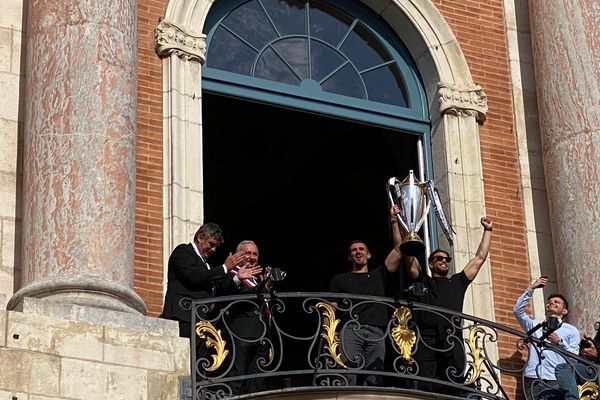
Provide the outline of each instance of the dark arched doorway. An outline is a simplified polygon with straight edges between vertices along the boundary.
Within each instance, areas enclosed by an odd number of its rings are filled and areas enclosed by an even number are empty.
[[[289,275],[279,290],[300,291],[325,291],[333,274],[347,270],[346,251],[350,241],[359,238],[368,242],[373,254],[372,266],[380,264],[390,250],[392,243],[389,231],[388,202],[384,185],[390,176],[405,176],[410,168],[417,170],[417,136],[378,127],[213,94],[203,93],[204,210],[205,220],[219,223],[224,230],[226,243],[213,258],[220,261],[240,240],[249,239],[256,241],[261,251],[261,264],[284,269]]]

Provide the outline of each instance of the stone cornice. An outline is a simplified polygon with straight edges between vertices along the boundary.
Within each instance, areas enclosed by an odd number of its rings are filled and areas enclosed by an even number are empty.
[[[159,57],[164,58],[174,54],[183,59],[205,63],[206,35],[202,34],[198,35],[194,35],[173,23],[166,20],[161,20],[155,30],[155,51]]]
[[[458,116],[475,117],[478,123],[481,124],[485,121],[488,109],[487,98],[482,88],[478,85],[473,84],[466,86],[461,86],[440,82],[438,85],[438,95],[440,103],[440,113]]]

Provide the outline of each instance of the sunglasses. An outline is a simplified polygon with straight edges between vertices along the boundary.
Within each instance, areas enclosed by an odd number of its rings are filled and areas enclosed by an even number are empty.
[[[452,259],[452,258],[448,256],[449,257],[440,256],[436,256],[432,258],[432,262],[446,261],[446,263],[450,263]]]

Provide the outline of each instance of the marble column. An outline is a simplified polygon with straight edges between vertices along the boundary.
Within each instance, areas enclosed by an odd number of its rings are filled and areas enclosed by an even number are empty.
[[[529,0],[532,43],[542,139],[543,155],[558,280],[560,291],[570,300],[570,321],[583,331],[592,334],[594,321],[600,320],[600,303],[598,299],[600,244],[600,44],[600,0],[560,0],[560,6],[549,6],[548,0]]]
[[[117,0],[94,2],[79,0],[29,0],[28,7],[26,73],[26,104],[25,119],[22,281],[20,288],[9,302],[8,309],[18,309],[25,296],[106,309],[146,314],[145,304],[133,290],[134,267],[135,170],[137,33],[136,0]]]

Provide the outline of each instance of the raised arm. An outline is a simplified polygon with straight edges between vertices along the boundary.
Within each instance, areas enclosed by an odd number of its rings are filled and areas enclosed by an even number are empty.
[[[492,229],[492,224],[491,220],[486,217],[481,217],[481,224],[484,229],[480,243],[478,247],[475,256],[467,264],[463,270],[465,274],[470,281],[474,280],[479,272],[488,255],[490,246]]]
[[[417,279],[421,270],[420,265],[416,257],[403,255],[400,249],[400,245],[406,232],[404,230],[400,225],[397,219],[397,215],[400,211],[398,206],[394,205],[390,210],[390,214],[394,247],[386,259],[385,265],[388,271],[392,272],[396,271],[401,259],[403,259],[410,279]],[[395,269],[391,270],[389,265],[395,266]]]
[[[535,322],[526,312],[526,308],[527,304],[531,298],[535,289],[545,286],[547,278],[542,277],[537,279],[529,285],[521,296],[517,300],[515,304],[513,309],[513,313],[517,321],[522,328],[526,331],[530,330],[534,326]]]

